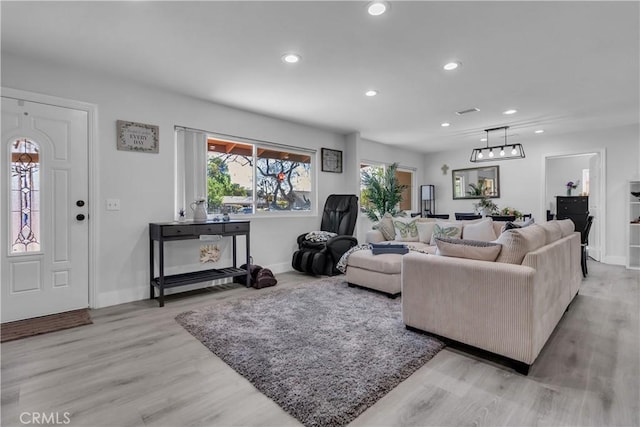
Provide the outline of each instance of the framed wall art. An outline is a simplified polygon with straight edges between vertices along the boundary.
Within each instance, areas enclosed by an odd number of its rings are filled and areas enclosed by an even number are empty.
[[[120,150],[141,152],[150,153],[159,153],[159,126],[119,120],[117,122],[117,149]]]
[[[322,148],[321,151],[322,161],[321,170],[325,172],[342,173],[343,171],[342,151],[325,148]]]

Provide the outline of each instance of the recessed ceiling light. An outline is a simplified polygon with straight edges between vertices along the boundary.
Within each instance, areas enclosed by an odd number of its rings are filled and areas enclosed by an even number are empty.
[[[453,70],[457,69],[461,64],[460,62],[449,62],[443,66],[444,70],[450,71]]]
[[[535,130],[534,133],[539,134],[544,133],[544,130],[542,129],[537,129],[539,130]]]
[[[441,122],[441,127],[449,127],[450,125],[450,123],[446,122],[442,123]]]
[[[482,142],[486,142],[487,140],[487,138],[481,138],[480,141]]]
[[[518,111],[514,109],[510,109],[505,111],[504,110],[503,114],[508,115],[514,114]]]
[[[287,53],[282,56],[282,61],[286,63],[290,63],[291,64],[299,62],[301,60],[301,56],[297,54],[293,53]]]
[[[368,4],[367,9],[368,13],[373,16],[378,16],[383,14],[388,10],[389,6],[388,2],[382,1],[373,1]]]
[[[377,90],[369,90],[365,92],[365,94],[366,96],[371,97],[375,96],[379,93],[378,92]]]

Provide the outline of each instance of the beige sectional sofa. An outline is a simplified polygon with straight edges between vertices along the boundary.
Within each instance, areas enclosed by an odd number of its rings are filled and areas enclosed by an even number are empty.
[[[578,291],[582,279],[580,263],[580,234],[573,231],[573,223],[569,220],[546,222],[502,233],[495,242],[503,244],[496,262],[424,254],[411,252],[401,257],[402,314],[405,325],[411,329],[416,329],[503,356],[514,362],[517,370],[526,374]]]
[[[401,292],[402,285],[401,281],[402,255],[392,254],[373,255],[370,250],[356,251],[349,255],[346,273],[346,279],[348,283],[380,291],[397,297]],[[403,243],[409,246],[412,250],[432,254],[436,253],[436,246],[431,243],[431,234],[426,236],[426,241],[416,240],[386,240],[382,232],[377,228],[366,233],[366,243]],[[504,223],[487,220],[466,220],[461,221],[447,220],[440,221],[428,218],[417,218],[416,221],[421,224],[459,224],[462,230],[462,237],[465,238],[464,233],[465,226],[479,223],[485,221],[490,221],[493,228],[494,238],[500,235]]]

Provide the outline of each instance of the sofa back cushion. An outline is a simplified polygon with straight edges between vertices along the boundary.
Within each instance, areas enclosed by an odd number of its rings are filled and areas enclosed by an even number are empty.
[[[565,237],[571,234],[575,231],[575,225],[571,219],[564,219],[562,220],[558,220],[557,223],[560,227],[562,235],[562,237]]]
[[[502,246],[497,243],[485,241],[462,239],[439,238],[436,238],[436,247],[437,245],[436,255],[487,261],[495,261],[501,250]]]
[[[484,241],[486,242],[496,240],[496,234],[493,225],[493,221],[491,218],[487,218],[475,223],[468,223],[464,224],[462,232],[462,238],[471,240]]]
[[[502,233],[494,242],[501,244],[502,248],[496,262],[516,264],[521,264],[526,254],[539,248],[545,245],[546,238],[545,231],[540,225],[535,224],[530,226],[521,228],[508,230]]]
[[[419,221],[417,224],[418,233],[419,237],[419,241],[428,244],[430,244],[433,233],[434,228],[436,224],[435,222],[425,222]]]
[[[545,233],[545,244],[549,244],[558,240],[562,237],[562,231],[560,226],[557,221],[551,221],[539,224],[541,228],[542,227]]]

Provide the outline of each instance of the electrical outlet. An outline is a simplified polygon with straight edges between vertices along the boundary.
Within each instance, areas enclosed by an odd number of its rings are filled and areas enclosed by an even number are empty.
[[[120,209],[120,200],[118,199],[106,199],[106,210],[111,211],[119,211]]]

